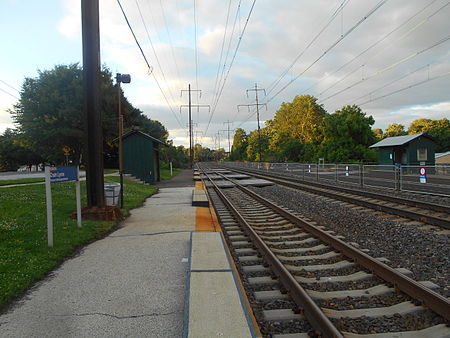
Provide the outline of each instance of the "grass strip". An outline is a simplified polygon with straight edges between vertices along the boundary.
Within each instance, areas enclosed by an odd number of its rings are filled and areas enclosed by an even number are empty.
[[[25,179],[6,180],[0,180],[0,186],[12,185],[25,184],[36,183],[40,182],[44,182],[46,180],[43,178],[27,178]]]
[[[101,238],[112,230],[117,223],[103,221],[99,222],[89,221],[83,221],[82,228],[77,228],[76,221],[69,218],[70,214],[76,209],[75,192],[75,182],[52,184],[54,236],[54,248],[47,248],[47,233],[45,191],[44,185],[33,185],[4,188],[0,191],[0,309],[19,296],[30,286],[75,253],[77,249],[95,239]],[[157,187],[138,183],[124,179],[124,207],[121,212],[125,216],[129,214],[129,210],[141,206],[146,198],[157,192]],[[86,205],[86,184],[82,180],[81,187],[82,205]],[[105,182],[119,182],[119,177],[105,177]]]

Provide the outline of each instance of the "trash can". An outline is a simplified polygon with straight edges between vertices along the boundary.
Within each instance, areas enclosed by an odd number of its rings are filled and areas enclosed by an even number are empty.
[[[110,205],[118,206],[119,204],[120,192],[121,188],[119,183],[107,183],[105,184],[104,185],[104,191],[105,193],[106,205],[112,206]]]

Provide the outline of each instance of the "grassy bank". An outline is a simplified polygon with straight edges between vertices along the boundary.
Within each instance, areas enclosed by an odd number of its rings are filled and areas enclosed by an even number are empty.
[[[43,277],[66,258],[71,256],[78,247],[108,233],[117,224],[113,222],[102,222],[84,221],[81,229],[77,228],[76,221],[68,217],[76,209],[75,194],[75,186],[73,182],[52,184],[54,236],[54,248],[47,248],[47,236],[45,190],[44,185],[27,185],[7,188],[3,188],[0,192],[0,308],[27,289],[34,282]],[[140,206],[146,198],[157,191],[157,187],[140,184],[124,179],[124,207],[121,213],[128,215],[130,209]],[[85,182],[81,182],[82,205],[86,205],[86,189]],[[118,177],[105,177],[105,182],[118,182]]]
[[[175,176],[180,172],[182,171],[182,169],[174,168],[173,167],[172,173],[172,177],[170,174],[170,168],[169,164],[163,163],[162,162],[160,168],[161,180],[166,180],[170,179]]]

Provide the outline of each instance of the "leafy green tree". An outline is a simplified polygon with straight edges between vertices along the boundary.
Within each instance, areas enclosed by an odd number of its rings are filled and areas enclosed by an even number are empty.
[[[372,129],[373,135],[374,133],[375,138],[377,141],[381,141],[383,138],[383,133],[382,129],[378,128],[374,128],[376,129]]]
[[[323,138],[323,126],[326,112],[322,105],[319,105],[316,98],[310,95],[304,95],[300,96],[296,96],[291,103],[282,103],[273,120],[268,122],[269,126],[274,130],[272,132],[273,136],[270,142],[270,147],[273,152],[282,152],[282,145],[285,139],[296,139],[303,143],[307,143],[320,144]]]
[[[410,125],[408,129],[408,134],[416,134],[421,133],[427,131],[430,136],[437,142],[436,152],[444,152],[450,150],[450,120],[446,118],[435,120],[421,118],[413,121]]]
[[[245,131],[241,128],[237,128],[234,135],[229,160],[240,160],[238,161],[246,160],[246,151],[248,144],[248,137]]]
[[[325,122],[325,135],[320,154],[328,161],[338,162],[353,161],[374,161],[376,158],[376,152],[367,148],[375,142],[375,137],[371,129],[371,127],[375,122],[372,116],[368,116],[356,105],[348,105],[333,114],[327,115]]]
[[[269,145],[272,134],[270,128],[266,127],[260,129],[260,137],[257,129],[253,131],[248,135],[248,145],[246,149],[247,155],[247,159],[250,161],[271,161],[276,158],[275,154],[269,149]],[[261,149],[261,156],[260,158],[259,149]]]
[[[33,165],[37,165],[43,161],[42,158],[35,153],[29,150],[24,145],[21,139],[19,134],[14,130],[7,128],[2,136],[0,134],[0,171],[14,171],[18,169],[20,165],[26,165],[30,167]]]
[[[399,136],[407,135],[404,125],[396,123],[392,123],[394,124],[390,124],[386,129],[383,136],[384,138],[388,137],[392,137]]]
[[[54,163],[63,163],[65,159],[62,148],[67,147],[71,149],[70,159],[75,163],[80,163],[81,155],[85,149],[83,107],[82,70],[78,64],[71,65],[58,65],[54,69],[46,71],[39,71],[37,78],[26,78],[22,86],[19,101],[10,112],[26,147],[33,152],[41,155],[46,161]],[[111,74],[107,68],[101,72],[101,81],[100,88],[101,100],[100,104],[102,119],[105,158],[111,162],[116,162],[117,156],[117,146],[112,142],[117,136],[117,121],[118,93]],[[124,131],[128,130],[134,126],[138,126],[144,131],[155,137],[162,138],[167,137],[167,131],[159,122],[148,119],[140,110],[133,107],[121,92],[122,111],[124,118]]]

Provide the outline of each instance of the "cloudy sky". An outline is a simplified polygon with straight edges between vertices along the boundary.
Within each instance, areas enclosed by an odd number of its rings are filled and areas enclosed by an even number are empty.
[[[151,75],[121,12],[117,0],[100,0],[101,61],[114,72],[131,73],[132,83],[123,86],[125,95],[150,118],[161,121],[169,131],[175,144],[188,144],[187,130],[188,110],[179,106],[188,103],[187,92],[179,93],[188,87],[201,90],[201,98],[197,91],[192,95],[194,104],[211,106],[194,109],[192,115],[196,140],[209,147],[217,147],[219,134],[221,146],[227,148],[227,129],[240,127],[249,131],[256,128],[255,110],[242,107],[238,112],[237,105],[255,104],[255,91],[245,91],[258,85],[259,103],[267,103],[267,108],[261,107],[261,121],[271,119],[282,102],[290,102],[296,95],[309,94],[316,96],[329,113],[347,104],[360,104],[366,114],[374,116],[375,126],[382,129],[394,122],[407,126],[413,120],[421,117],[435,119],[450,117],[450,2],[441,0],[199,0],[120,0],[123,8],[152,68]],[[13,124],[7,110],[16,102],[24,77],[37,77],[37,70],[51,69],[57,64],[82,63],[80,0],[2,0],[0,4],[2,40],[2,52],[0,56],[0,133]]]

